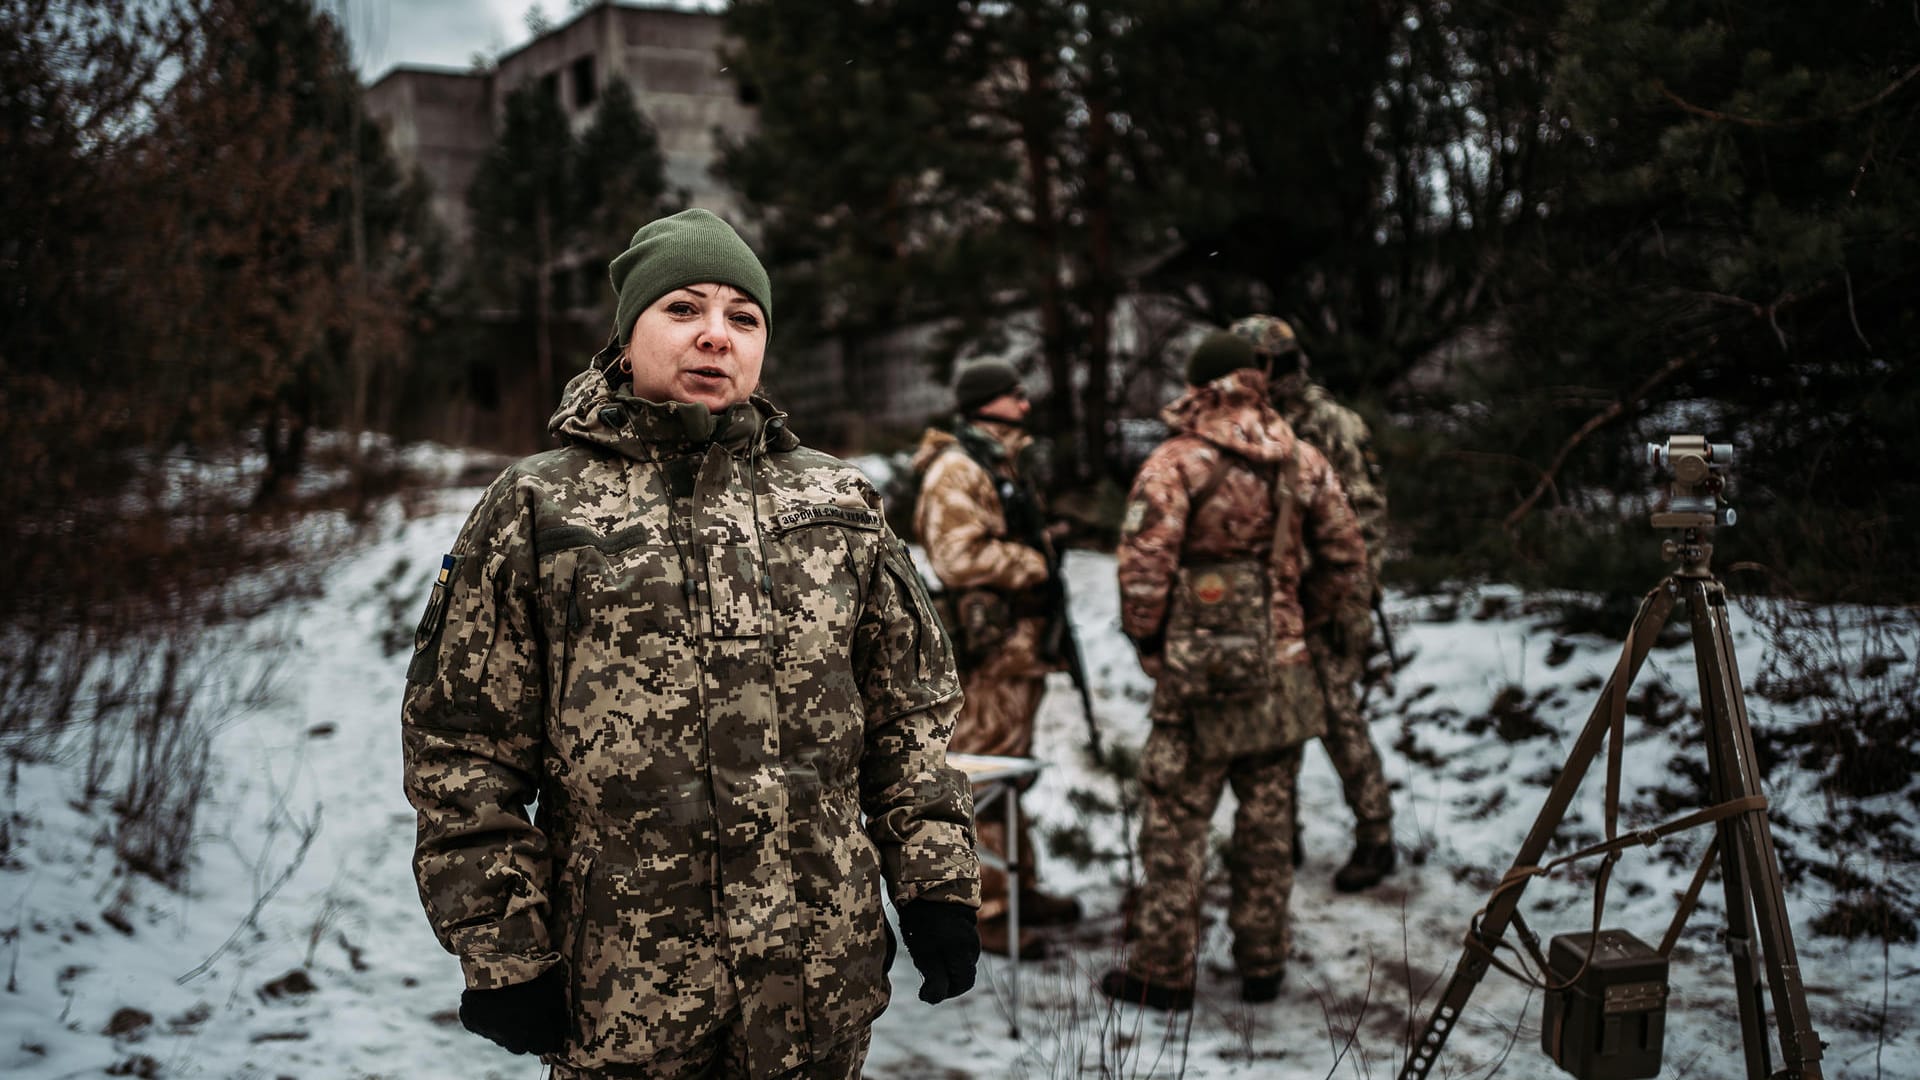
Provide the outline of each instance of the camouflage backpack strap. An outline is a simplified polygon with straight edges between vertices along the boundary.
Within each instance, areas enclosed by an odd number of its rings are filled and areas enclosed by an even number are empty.
[[[1274,529],[1269,562],[1270,567],[1280,563],[1290,536],[1293,515],[1295,508],[1295,493],[1287,478],[1294,465],[1295,451],[1291,449],[1276,464],[1273,477]]]
[[[1203,484],[1189,498],[1187,517],[1189,524],[1193,521],[1202,506],[1216,493],[1230,468],[1237,463],[1243,465],[1258,474],[1265,472],[1266,465],[1225,447],[1218,447],[1219,455],[1218,462]],[[1192,535],[1191,525],[1182,539],[1181,562],[1185,561],[1188,541]]]
[[[948,449],[962,452],[984,471],[999,503],[1009,540],[1032,547],[1052,557],[1044,536],[1045,525],[1044,514],[1035,493],[1028,483],[1001,474],[1000,467],[1009,460],[997,443],[989,443],[983,434],[969,424],[960,424],[955,433],[955,443]]]

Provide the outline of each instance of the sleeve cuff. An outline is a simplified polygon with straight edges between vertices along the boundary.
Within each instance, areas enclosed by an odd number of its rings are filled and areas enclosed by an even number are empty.
[[[894,896],[895,907],[915,900],[926,900],[956,903],[972,908],[980,908],[981,900],[979,880],[976,878],[935,882],[903,883]]]
[[[531,956],[485,953],[462,956],[460,960],[467,988],[471,990],[489,990],[531,981],[559,962],[560,956],[556,951]]]

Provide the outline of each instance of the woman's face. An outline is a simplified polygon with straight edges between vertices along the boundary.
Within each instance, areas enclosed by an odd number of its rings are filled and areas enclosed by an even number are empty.
[[[706,283],[679,288],[662,296],[640,314],[629,338],[626,355],[630,358],[634,395],[649,401],[699,403],[716,413],[746,400],[758,385],[769,335],[765,317],[757,303],[730,285]]]

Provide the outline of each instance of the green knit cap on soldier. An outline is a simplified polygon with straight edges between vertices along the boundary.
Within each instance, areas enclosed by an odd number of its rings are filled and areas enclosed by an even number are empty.
[[[1186,380],[1192,386],[1203,386],[1234,371],[1244,368],[1260,368],[1263,364],[1256,356],[1252,345],[1243,338],[1227,331],[1214,331],[1200,342],[1189,357],[1186,368]]]
[[[993,400],[1022,386],[1021,377],[1013,365],[1003,360],[990,359],[971,362],[959,368],[955,375],[954,388],[957,410],[964,415],[970,415]]]
[[[758,304],[769,325],[772,319],[770,278],[754,252],[728,223],[705,209],[691,209],[647,223],[634,233],[628,249],[609,263],[609,276],[618,298],[613,332],[618,343],[624,347],[640,314],[659,297],[676,289],[705,282],[733,286]]]

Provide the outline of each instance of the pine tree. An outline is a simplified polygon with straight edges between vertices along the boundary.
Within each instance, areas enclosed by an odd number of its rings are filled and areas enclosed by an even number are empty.
[[[505,100],[503,124],[495,144],[478,169],[469,193],[478,288],[513,311],[529,312],[533,317],[540,401],[552,401],[559,390],[554,357],[554,268],[575,228],[578,203],[575,193],[576,143],[558,102],[532,81],[515,89]]]
[[[957,355],[1008,348],[1014,319],[1033,320],[1040,363],[1050,375],[1049,429],[1064,451],[1065,478],[1086,478],[1106,459],[1112,326],[1129,259],[1157,239],[1143,205],[1130,199],[1107,48],[1121,5],[1031,1],[1007,5],[872,3],[734,4],[728,22],[741,47],[732,64],[762,103],[758,133],[727,153],[723,170],[758,211],[786,312],[796,312],[804,338],[837,342],[851,414],[860,415],[872,378],[864,363],[866,342],[908,323],[939,326],[930,357],[941,370]]]
[[[614,79],[601,92],[592,124],[581,136],[576,151],[572,219],[577,222],[581,247],[589,253],[589,265],[604,265],[620,253],[634,230],[664,213],[672,212],[664,174],[665,160],[654,129],[638,108],[627,83]]]
[[[1787,2],[1598,4],[1571,2],[1554,29],[1563,47],[1553,71],[1552,99],[1569,119],[1566,177],[1531,263],[1515,271],[1508,363],[1492,372],[1486,390],[1504,404],[1489,432],[1541,471],[1513,478],[1505,518],[1527,552],[1544,556],[1586,515],[1551,514],[1557,491],[1642,489],[1651,483],[1636,448],[1677,428],[1698,428],[1736,445],[1744,522],[1721,536],[1722,561],[1755,558],[1804,593],[1879,599],[1913,596],[1911,566],[1920,554],[1915,477],[1920,474],[1920,371],[1910,360],[1920,348],[1913,284],[1920,277],[1920,182],[1909,131],[1920,108],[1920,26],[1898,5],[1864,4],[1843,18],[1813,19]]]
[[[1137,180],[1171,218],[1172,243],[1144,281],[1156,293],[1189,300],[1194,317],[1220,325],[1255,309],[1293,318],[1320,378],[1342,393],[1376,396],[1436,347],[1481,320],[1497,297],[1502,254],[1511,234],[1530,225],[1539,147],[1556,137],[1537,113],[1543,29],[1509,5],[1494,12],[1421,0],[1375,0],[1355,5],[1137,0],[1120,37],[1117,70]]]
[[[969,337],[1003,308],[1005,289],[1019,273],[1015,239],[1005,230],[1004,206],[1016,172],[995,134],[980,127],[980,97],[989,73],[982,19],[967,6],[838,0],[806,5],[750,0],[729,7],[727,25],[738,46],[728,64],[759,103],[758,131],[723,154],[721,172],[743,195],[756,219],[780,304],[780,337],[789,349],[811,342],[831,342],[839,353],[847,418],[866,414],[875,377],[868,351],[872,340],[906,322],[949,317],[963,325],[956,337]]]

